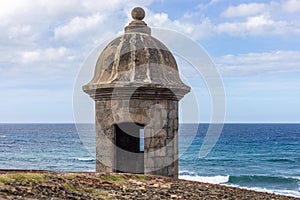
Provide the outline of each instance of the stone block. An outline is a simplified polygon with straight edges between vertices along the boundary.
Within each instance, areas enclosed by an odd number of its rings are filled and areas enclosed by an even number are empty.
[[[173,118],[173,113],[174,111],[173,110],[169,110],[168,113],[168,118],[171,119]]]
[[[173,155],[174,154],[174,150],[173,146],[167,146],[166,149],[167,147],[167,152],[166,152],[168,156]]]
[[[134,108],[141,108],[140,103],[142,102],[139,100],[135,99],[131,99],[129,102],[129,107]]]
[[[171,118],[172,119],[168,118],[168,127],[172,127],[173,129],[174,124],[174,120]]]
[[[145,158],[144,161],[144,165],[148,168],[154,168],[156,166],[155,159],[154,157],[147,157],[149,158]]]
[[[155,167],[159,169],[159,168],[163,168],[166,167],[172,163],[173,163],[173,157],[168,156],[160,157],[157,156],[154,158],[155,162]]]
[[[175,109],[175,104],[177,104],[177,102],[173,101],[169,101],[168,104],[168,108],[171,110]]]
[[[173,129],[171,129],[169,128],[167,133],[167,137],[168,139],[172,139],[174,137],[174,133]]]
[[[178,120],[177,121],[174,120],[174,122],[173,122],[173,129],[177,131],[178,130]],[[177,123],[176,123],[177,122]]]
[[[152,145],[154,149],[159,149],[163,147],[164,145],[165,139],[161,138],[152,138],[152,141],[151,141],[153,145]]]
[[[155,133],[154,137],[157,138],[167,138],[167,134],[166,130],[163,129],[159,130],[159,131]]]
[[[174,120],[173,124],[177,124],[178,126],[178,118],[176,118],[178,117],[174,118]]]
[[[167,155],[167,148],[165,147],[158,149],[154,152],[156,158],[157,157],[163,157]]]
[[[109,100],[105,102],[103,102],[105,105],[106,110],[107,109],[111,109],[111,101]]]
[[[174,138],[167,138],[165,142],[166,145],[174,147]]]
[[[152,101],[141,101],[140,104],[140,108],[148,109],[155,103]]]
[[[175,175],[175,170],[173,164],[171,165],[169,165],[167,169],[168,169],[168,175],[169,177],[173,177],[174,173]]]
[[[103,166],[105,170],[113,169],[114,167],[114,157],[102,156],[98,156],[96,157],[97,159],[97,163],[101,163],[101,169]]]
[[[145,152],[148,152],[151,147],[151,138],[145,138],[144,141],[144,148]]]

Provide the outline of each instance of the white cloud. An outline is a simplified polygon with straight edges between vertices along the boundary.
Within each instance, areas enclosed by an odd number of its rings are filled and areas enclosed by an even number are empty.
[[[168,14],[164,13],[155,13],[157,14],[152,14],[151,16],[151,13],[147,20],[148,21],[150,22],[152,26],[156,26],[157,27],[165,25],[167,23],[171,23],[170,18],[169,20]]]
[[[281,5],[283,5],[283,9],[287,11],[292,13],[295,12],[300,11],[300,1],[298,0],[287,0]]]
[[[126,0],[111,0],[107,1],[81,0],[69,0],[59,1],[45,0],[41,1],[35,0],[12,0],[8,1],[0,1],[0,15],[1,23],[6,20],[15,21],[13,20],[21,19],[25,20],[32,19],[38,20],[50,18],[55,19],[60,19],[64,17],[68,18],[69,16],[80,15],[88,15],[92,13],[99,12],[107,13],[111,12],[128,7],[132,7],[137,4],[142,5],[146,5],[150,4],[153,0],[136,0],[132,1]]]
[[[73,79],[75,76],[79,66],[84,58],[83,54],[72,49],[61,46],[56,48],[51,47],[43,49],[41,48],[37,49],[33,49],[27,50],[28,49],[20,50],[14,49],[9,51],[9,55],[0,57],[0,79],[5,81],[12,80],[17,82],[25,78],[34,80],[37,82],[39,82],[40,77],[47,77],[47,79],[57,79],[65,76],[64,82],[68,79]],[[6,49],[0,49],[0,52],[4,52]],[[27,81],[22,81],[23,83]]]
[[[243,54],[233,55],[227,55],[216,58],[215,61],[222,74],[226,76],[233,76],[254,75],[268,73],[272,74],[281,73],[300,73],[300,51],[275,51],[277,52],[254,53]]]
[[[266,5],[261,3],[249,3],[247,4],[240,4],[236,6],[229,6],[226,10],[221,13],[221,16],[228,17],[240,17],[251,16],[259,14],[264,12],[266,8]]]
[[[87,33],[94,29],[99,28],[104,21],[105,20],[105,16],[98,14],[100,13],[93,14],[95,15],[84,17],[76,17],[71,20],[68,24],[58,27],[57,26],[54,30],[54,35],[55,39],[64,38],[68,39],[68,37],[74,38],[72,37],[77,37],[81,34]]]
[[[153,0],[133,0],[135,1],[123,0],[97,1],[91,0],[73,0],[57,1],[45,0],[41,1],[33,0],[12,0],[10,1],[0,1],[0,38],[11,38],[18,39],[17,34],[34,33],[39,36],[32,38],[31,42],[36,39],[38,40],[45,39],[44,36],[49,37],[51,32],[61,39],[69,32],[79,37],[83,32],[87,32],[92,29],[98,24],[98,29],[103,30],[103,32],[112,30],[116,33],[117,32],[115,24],[124,23],[124,18],[128,13],[123,12],[137,4],[144,6],[150,4]],[[102,20],[107,18],[110,18],[105,22]],[[104,27],[100,25],[105,25]]]
[[[151,27],[168,29],[177,31],[187,35],[195,39],[203,38],[211,36],[215,34],[216,32],[216,28],[209,18],[203,18],[197,21],[197,23],[190,22],[189,20],[191,16],[189,17],[188,18],[185,14],[182,19],[171,20],[168,15],[169,14],[163,13],[153,13],[149,12],[146,21]]]
[[[47,62],[48,61],[54,62],[59,61],[62,59],[70,61],[74,58],[72,55],[71,50],[64,47],[60,47],[58,48],[53,48],[39,49],[31,51],[25,51],[20,53],[21,57],[21,62],[24,63],[31,63],[41,61]]]
[[[225,34],[233,36],[243,36],[248,35],[253,36],[276,35],[300,35],[300,24],[294,21],[274,20],[269,14],[261,15],[250,16],[242,20],[224,22],[218,23],[214,23],[210,18],[204,17],[200,18],[197,22],[191,22],[185,17],[180,19],[172,20],[164,12],[159,14],[155,14],[148,16],[147,23],[154,27],[167,28],[178,31],[182,33],[186,34],[194,39],[202,39],[208,37],[216,36],[221,34]]]
[[[245,20],[247,21],[239,22],[228,22],[222,23],[217,25],[217,31],[220,33],[226,33],[226,34],[238,36],[239,35],[269,35],[274,34],[272,35],[295,34],[299,34],[300,32],[300,26],[291,22],[290,23],[285,21],[276,21],[272,20],[270,16],[262,15],[258,16],[249,17]]]
[[[27,25],[18,25],[10,27],[8,31],[9,35],[13,36],[14,38],[14,36],[23,35],[27,35],[31,33],[31,26]]]
[[[298,0],[284,0],[282,1],[272,1],[264,3],[244,3],[234,6],[230,6],[225,9],[221,14],[221,16],[229,18],[243,17],[247,17],[257,15],[262,15],[269,14],[274,15],[275,18],[282,14],[287,12],[289,13],[293,13],[299,11],[300,11],[300,1]]]
[[[24,52],[21,54],[22,60],[23,63],[27,63],[34,62],[40,59],[40,52],[36,51],[26,51],[28,52]]]
[[[279,2],[272,1],[265,3],[244,3],[234,6],[229,6],[222,12],[220,16],[224,17],[220,23],[214,23],[215,29],[215,34],[227,34],[235,36],[254,35],[254,36],[263,35],[297,35],[300,33],[299,16],[295,15],[291,16],[290,12],[291,13],[300,10],[300,0],[287,0]]]
[[[54,74],[65,74],[67,70],[76,71],[80,65],[84,60],[86,54],[100,42],[114,35],[123,28],[126,23],[125,19],[128,13],[123,12],[129,7],[131,8],[137,3],[142,6],[148,5],[153,0],[137,0],[133,1],[125,0],[96,1],[90,0],[74,0],[56,1],[46,0],[42,1],[32,0],[13,0],[9,1],[0,1],[0,56],[0,67],[1,77],[5,76],[22,76],[22,74],[37,74],[41,73]]]
[[[299,16],[291,16],[287,14],[284,8],[287,5],[293,4],[294,5],[293,9],[298,9],[297,4],[293,0],[289,0],[282,2],[276,2],[272,1],[265,3],[244,3],[234,6],[227,7],[218,17],[222,16],[224,18],[216,18],[216,16],[206,17],[203,10],[199,11],[185,13],[181,18],[171,20],[167,13],[148,13],[147,23],[152,26],[172,29],[186,34],[194,39],[202,39],[208,37],[216,37],[223,34],[233,36],[264,36],[269,35],[292,36],[296,36],[300,34]],[[198,9],[208,9],[210,5],[214,5],[215,3],[219,3],[219,1],[212,1],[207,4],[200,4]]]
[[[221,1],[223,0],[211,0],[208,5],[211,5],[209,6],[214,5],[220,2]]]
[[[212,6],[214,6],[221,2],[222,1],[224,0],[211,0],[210,2],[206,3],[201,3],[196,6],[196,8],[200,10],[204,10]]]

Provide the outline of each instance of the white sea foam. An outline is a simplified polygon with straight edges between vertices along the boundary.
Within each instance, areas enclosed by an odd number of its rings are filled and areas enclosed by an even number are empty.
[[[94,161],[94,158],[76,158],[76,160],[83,161]]]
[[[195,176],[197,175],[196,172],[189,171],[185,170],[181,171],[179,171],[179,175],[180,174],[179,176],[184,175]]]
[[[181,179],[194,181],[207,183],[218,184],[226,185],[228,186],[241,188],[258,191],[259,192],[264,192],[271,193],[288,196],[299,197],[300,197],[300,187],[298,191],[292,190],[287,190],[269,189],[257,187],[240,187],[242,186],[232,184],[228,184],[229,178],[231,176],[220,176],[222,175],[216,176],[199,176],[195,175],[195,173],[187,171],[179,171],[181,172],[179,173],[184,175],[179,175],[180,180]],[[299,179],[299,177],[296,178]]]
[[[254,191],[270,193],[281,195],[297,197],[297,198],[300,197],[300,190],[297,191],[293,190],[284,190],[274,189],[270,189],[258,187],[243,187],[236,185],[228,185],[228,186],[241,188],[250,190],[254,190]],[[226,185],[228,184],[223,184]]]
[[[278,194],[283,195],[296,197],[300,197],[300,191],[298,190],[299,191],[289,190],[272,190],[264,188],[250,188],[248,189],[252,189],[256,191],[260,191],[265,192]]]
[[[184,175],[180,175],[179,178],[181,179],[195,181],[207,183],[218,184],[224,183],[228,182],[229,178],[229,176],[196,176]]]

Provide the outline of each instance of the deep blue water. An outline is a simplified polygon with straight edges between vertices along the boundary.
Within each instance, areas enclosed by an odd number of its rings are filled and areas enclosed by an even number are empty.
[[[182,178],[220,183],[242,187],[252,188],[261,191],[275,192],[277,193],[296,196],[300,197],[300,124],[226,124],[223,129],[221,136],[214,148],[206,158],[202,159],[198,158],[199,147],[202,144],[208,125],[182,125],[180,130],[181,134],[186,136],[180,138],[182,143],[188,138],[187,135],[198,127],[198,132],[192,143],[180,158],[180,174]]]
[[[221,135],[218,141],[210,153],[204,158],[199,158],[199,151],[208,127],[208,124],[182,124],[179,129],[179,147],[181,155],[179,161],[180,178],[201,181],[251,188],[256,190],[272,192],[300,197],[300,124],[225,124]],[[95,171],[94,149],[95,143],[94,139],[95,135],[93,125],[82,125],[77,127],[80,134],[78,134],[74,124],[0,124],[0,168],[19,169],[44,169],[64,171]]]

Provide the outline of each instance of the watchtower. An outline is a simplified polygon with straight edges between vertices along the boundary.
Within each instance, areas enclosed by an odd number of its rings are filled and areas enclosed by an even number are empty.
[[[95,102],[96,119],[96,172],[122,172],[155,174],[165,176],[174,177],[178,177],[178,102],[184,95],[190,91],[190,87],[186,86],[181,80],[179,76],[177,64],[172,54],[163,43],[151,36],[151,30],[143,20],[145,13],[141,7],[135,7],[131,13],[133,20],[125,29],[124,34],[110,42],[101,53],[97,61],[93,79],[87,84],[83,86],[83,90],[93,98]]]

